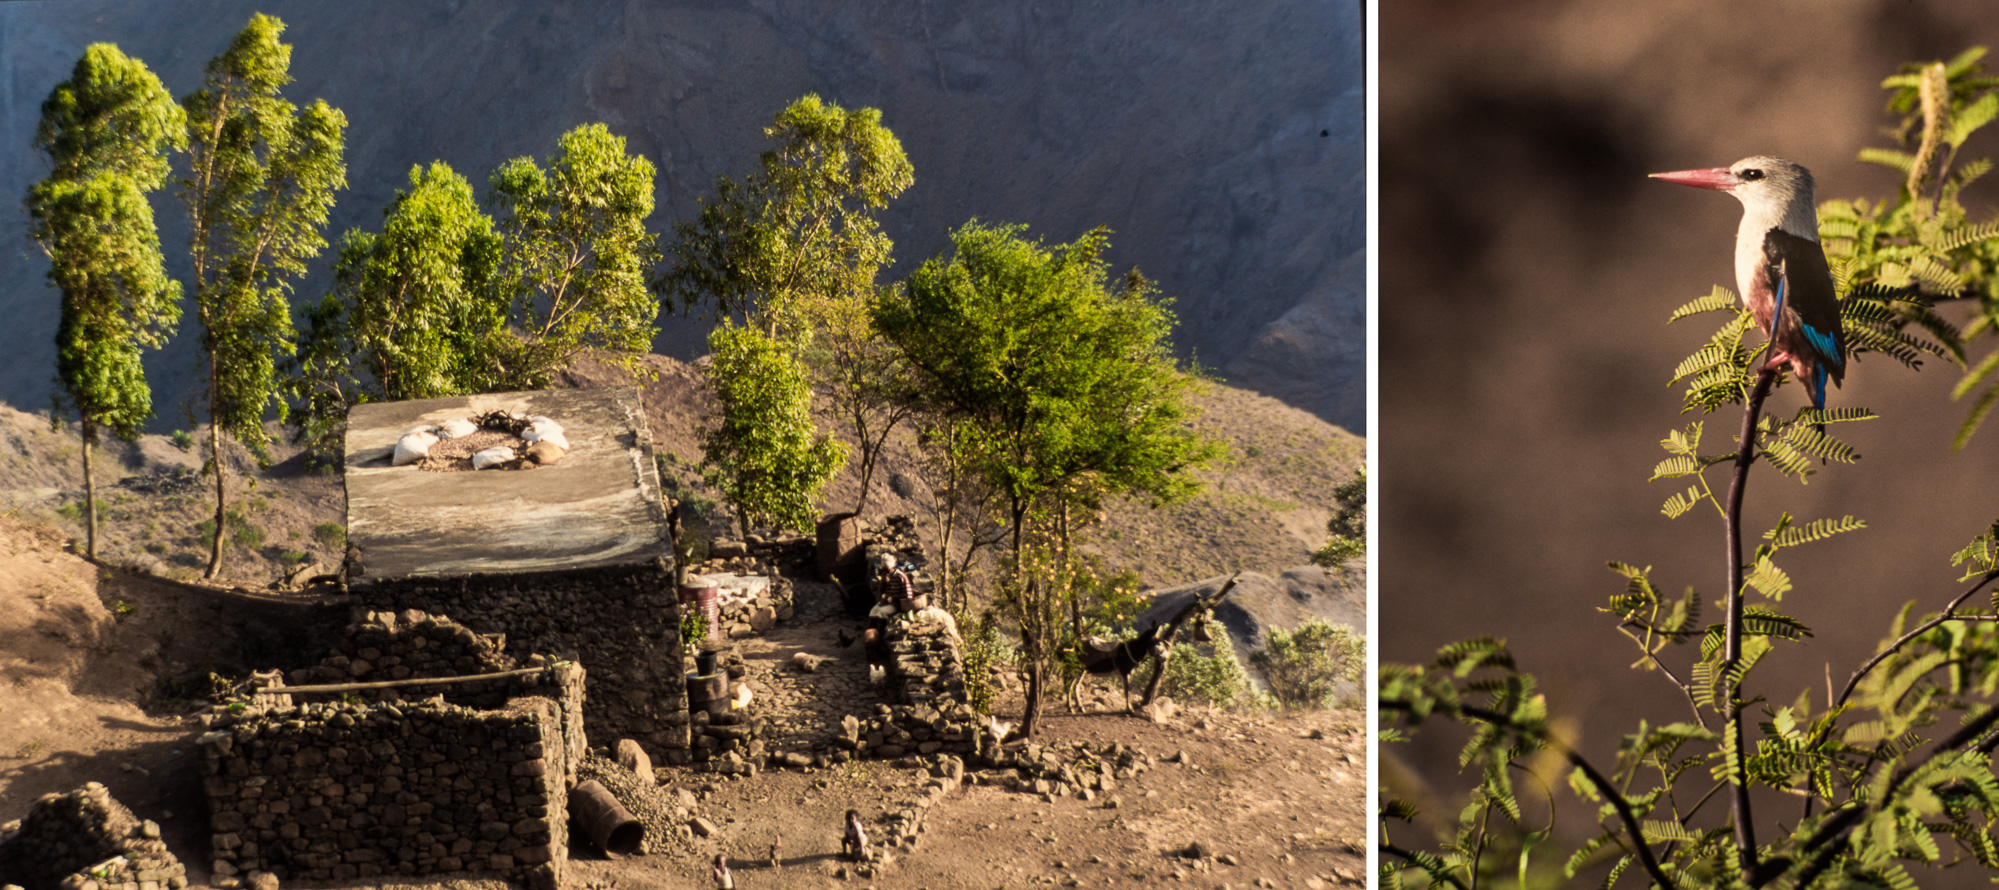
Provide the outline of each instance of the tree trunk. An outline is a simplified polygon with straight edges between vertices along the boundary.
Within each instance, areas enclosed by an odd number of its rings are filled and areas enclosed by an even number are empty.
[[[1156,663],[1154,672],[1145,689],[1139,704],[1140,710],[1149,705],[1157,696],[1163,684],[1172,650],[1168,648],[1162,655],[1155,659]]]
[[[97,535],[98,519],[97,515],[92,458],[92,443],[95,436],[95,428],[90,419],[86,416],[80,423],[84,477],[86,493],[84,513],[86,528],[86,557],[94,561],[97,557]]]
[[[211,351],[210,360],[210,381],[211,393],[210,418],[211,422],[210,437],[211,459],[216,481],[216,506],[214,516],[214,534],[212,538],[210,560],[204,575],[205,579],[212,580],[218,577],[222,562],[226,512],[226,481],[222,450],[221,420],[218,399],[214,393],[217,384],[215,368],[215,357]]]
[[[1028,680],[1024,710],[1020,732],[1022,738],[1032,738],[1037,730],[1042,708],[1043,689],[1045,681],[1045,671],[1044,660],[1039,653],[1030,653],[1028,659]]]

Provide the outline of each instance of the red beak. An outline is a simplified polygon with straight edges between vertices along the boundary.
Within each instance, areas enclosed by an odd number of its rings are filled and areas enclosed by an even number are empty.
[[[1742,183],[1728,168],[1710,168],[1648,174],[1652,178],[1692,187],[1719,190],[1729,190]]]

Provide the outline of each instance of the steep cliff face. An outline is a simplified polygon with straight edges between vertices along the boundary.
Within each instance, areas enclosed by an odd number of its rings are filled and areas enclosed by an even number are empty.
[[[1235,384],[1277,396],[1359,433],[1364,421],[1364,317],[1359,254],[1363,246],[1362,35],[1353,5],[1276,0],[1247,4],[1089,4],[947,0],[536,3],[435,0],[408,3],[0,4],[0,135],[17,149],[0,154],[0,195],[20,195],[44,171],[27,146],[43,99],[90,41],[110,41],[147,62],[179,96],[198,87],[201,68],[255,10],[280,16],[294,45],[292,99],[324,98],[348,114],[350,179],[331,228],[372,227],[411,165],[444,159],[477,183],[508,157],[548,155],[561,131],[601,120],[659,166],[657,231],[694,215],[717,175],[745,173],[762,147],[759,130],[779,107],[809,91],[842,105],[879,107],[914,163],[917,182],[886,214],[901,273],[945,246],[947,231],[970,218],[1027,223],[1035,235],[1063,242],[1098,224],[1111,226],[1116,267],[1138,266],[1178,302],[1178,347]],[[57,308],[18,212],[0,220],[0,306],[14,322],[0,332],[0,400],[34,408],[47,403]],[[194,357],[185,336],[153,365],[164,416],[196,389]],[[685,358],[702,351],[706,323],[671,316],[656,348]],[[170,254],[185,252],[178,205],[163,197],[157,206]],[[300,289],[303,298],[324,292],[324,271]]]

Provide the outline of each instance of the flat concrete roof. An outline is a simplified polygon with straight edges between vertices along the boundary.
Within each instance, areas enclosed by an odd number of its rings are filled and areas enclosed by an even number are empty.
[[[640,564],[672,553],[653,454],[638,387],[616,387],[489,394],[355,406],[350,412],[345,442],[348,539],[361,550],[362,580],[542,571]],[[496,410],[549,417],[562,425],[571,449],[556,463],[531,469],[442,472],[389,466],[396,440],[413,427],[480,415]]]

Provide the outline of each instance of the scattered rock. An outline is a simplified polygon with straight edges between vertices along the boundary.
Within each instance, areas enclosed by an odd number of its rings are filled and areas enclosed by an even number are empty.
[[[615,752],[619,765],[632,772],[638,780],[647,784],[657,784],[650,757],[636,741],[631,739],[621,739],[617,744]]]
[[[697,816],[688,821],[688,826],[698,837],[707,838],[714,836],[718,830],[715,824],[703,817]]]

